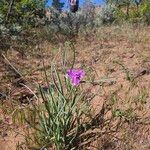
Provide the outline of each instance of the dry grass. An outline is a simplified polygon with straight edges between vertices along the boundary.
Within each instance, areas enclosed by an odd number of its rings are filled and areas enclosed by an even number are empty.
[[[103,107],[101,106],[105,106],[105,114],[103,115],[102,122],[98,122],[94,130],[88,131],[87,135],[83,136],[86,140],[81,148],[81,149],[102,150],[113,150],[111,149],[124,150],[130,149],[137,150],[148,150],[150,147],[149,143],[150,139],[150,129],[149,131],[150,117],[150,27],[136,27],[124,25],[125,26],[121,26],[101,27],[96,33],[92,33],[80,36],[76,41],[75,47],[76,49],[76,58],[75,67],[83,67],[86,71],[87,75],[86,79],[98,81],[102,80],[106,82],[102,86],[98,96],[93,99],[90,103],[94,109],[93,116],[99,113]],[[12,133],[10,128],[23,128],[20,124],[14,126],[13,122],[9,121],[9,128],[5,130],[7,122],[6,123],[7,118],[11,119],[14,109],[19,106],[20,108],[27,104],[26,97],[29,97],[31,93],[19,84],[23,82],[35,90],[33,85],[36,83],[45,84],[44,78],[42,58],[44,59],[44,62],[47,69],[50,67],[50,63],[53,59],[57,60],[59,67],[61,64],[61,57],[59,51],[66,50],[67,52],[67,60],[72,59],[72,52],[67,43],[61,44],[56,48],[46,41],[40,46],[41,48],[29,52],[24,58],[20,56],[19,52],[15,51],[8,51],[6,57],[19,71],[22,75],[24,79],[17,78],[7,62],[1,58],[0,69],[0,76],[1,80],[0,85],[0,93],[2,93],[0,101],[0,123],[1,127],[0,136],[1,136],[0,140],[3,146],[2,150],[8,150],[10,146],[14,150],[14,146],[20,138],[16,139],[11,135]],[[83,85],[89,94],[97,90],[97,85]],[[3,137],[3,131],[4,131],[8,134]],[[16,142],[8,142],[11,140]]]

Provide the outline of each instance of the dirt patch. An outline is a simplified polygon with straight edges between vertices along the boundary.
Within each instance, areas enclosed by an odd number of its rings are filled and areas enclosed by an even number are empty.
[[[150,98],[150,58],[149,60],[150,53],[149,48],[150,38],[150,28],[139,28],[135,30],[130,28],[107,27],[102,29],[91,38],[90,42],[80,37],[75,45],[76,51],[76,58],[75,67],[79,68],[82,67],[86,70],[86,81],[95,81],[89,84],[85,83],[82,84],[88,94],[87,99],[93,93],[98,92],[98,95],[90,102],[95,111],[92,114],[96,116],[103,107],[104,102],[108,110],[107,114],[105,114],[104,121],[113,117],[111,124],[112,127],[116,125],[120,119],[122,123],[117,131],[107,135],[106,134],[96,138],[89,146],[90,150],[98,149],[111,150],[111,148],[120,150],[131,149],[148,150],[150,147],[149,143],[150,139],[149,127],[150,105],[149,106]],[[35,51],[21,58],[19,52],[13,50],[6,55],[7,58],[14,67],[21,73],[21,77],[17,77],[14,71],[7,61],[2,58],[0,61],[0,76],[1,80],[0,85],[0,100],[5,108],[1,107],[0,110],[2,111],[1,116],[8,116],[12,112],[7,110],[12,107],[12,102],[17,102],[20,106],[24,105],[28,105],[28,99],[33,100],[31,99],[35,96],[32,94],[37,92],[36,87],[36,83],[45,84],[43,62],[48,73],[51,61],[55,59],[59,69],[62,65],[60,52],[54,50],[48,42],[47,44],[40,46],[43,47],[40,52]],[[15,150],[17,142],[23,141],[23,137],[4,128],[2,129],[7,132],[1,132],[1,136],[0,145],[2,150],[8,150],[10,149]],[[73,59],[72,51],[66,46],[65,47],[68,53],[67,59]],[[102,124],[99,124],[99,130],[94,132],[98,132],[103,129]],[[32,91],[32,92],[23,86],[24,85],[28,86]],[[0,120],[4,121],[4,117],[0,118]],[[71,64],[68,60],[68,64]]]

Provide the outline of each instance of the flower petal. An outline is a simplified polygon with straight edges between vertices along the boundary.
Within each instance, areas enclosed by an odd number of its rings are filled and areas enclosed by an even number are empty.
[[[75,77],[74,76],[71,80],[72,84],[75,85],[79,85],[80,81],[81,80]]]
[[[67,71],[67,74],[71,81],[73,85],[77,85],[80,83],[81,77],[82,79],[85,75],[85,74],[84,70],[78,69],[71,69]]]

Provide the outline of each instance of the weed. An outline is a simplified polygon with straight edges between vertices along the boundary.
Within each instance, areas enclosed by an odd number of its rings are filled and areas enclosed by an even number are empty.
[[[148,95],[147,91],[143,89],[144,90],[140,90],[138,94],[136,95],[134,100],[136,104],[138,101],[139,103],[144,104],[146,103],[146,98],[147,100]]]
[[[118,108],[119,109],[114,109],[113,112],[113,116],[116,117],[122,118],[124,121],[129,123],[135,120],[136,119],[136,115],[133,109],[131,108],[127,108],[126,110],[122,110]]]
[[[128,68],[121,62],[117,61],[113,61],[113,63],[115,63],[121,66],[124,71],[126,75],[126,79],[130,81],[133,81],[133,77]]]
[[[83,94],[78,87],[71,85],[70,81],[64,76],[63,84],[62,81],[61,76],[57,71],[54,66],[51,71],[52,73],[53,84],[54,86],[53,88],[49,86],[48,90],[46,93],[40,85],[39,87],[39,91],[41,96],[42,102],[38,101],[38,104],[34,105],[30,111],[34,114],[35,118],[31,121],[27,121],[31,127],[33,127],[35,131],[34,135],[35,139],[35,143],[41,148],[52,146],[59,150],[60,149],[71,149],[76,147],[75,143],[78,138],[77,137],[80,132],[80,129],[83,124],[83,117],[88,113],[86,105],[86,101],[84,98]],[[30,143],[30,139],[27,139],[27,142]]]

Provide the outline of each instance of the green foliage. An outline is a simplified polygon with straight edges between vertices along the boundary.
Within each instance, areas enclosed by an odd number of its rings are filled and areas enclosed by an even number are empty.
[[[82,126],[84,122],[83,121],[83,117],[85,117],[85,114],[90,112],[87,112],[86,101],[83,94],[80,90],[79,87],[75,87],[71,85],[68,79],[65,74],[61,75],[55,68],[56,67],[52,67],[52,77],[53,81],[52,83],[48,85],[48,88],[46,92],[40,85],[39,88],[40,93],[42,101],[41,103],[39,100],[38,104],[33,105],[33,107],[31,110],[34,117],[36,118],[29,122],[29,125],[35,129],[34,135],[33,136],[35,137],[34,146],[39,147],[38,149],[52,147],[58,149],[58,150],[63,149],[63,150],[68,149],[72,149],[76,147],[75,143],[78,138],[79,132],[80,134],[80,129]],[[32,139],[34,137],[32,137],[27,138],[27,140],[29,144],[31,142],[30,138]],[[30,149],[30,144],[29,147]]]
[[[134,9],[131,11],[130,12],[130,17],[133,18],[140,18],[140,12]]]
[[[6,0],[5,2],[4,0],[0,2],[0,15],[2,19],[1,20],[1,24],[5,24],[5,25],[8,29],[13,24],[15,24],[26,28],[27,27],[35,26],[39,18],[40,18],[44,17],[44,13],[45,1],[41,0],[22,0],[16,1],[12,0],[10,1]]]
[[[131,23],[140,23],[141,21],[147,24],[148,26],[150,23],[149,24],[150,20],[150,2],[146,0],[111,0],[109,1],[108,2],[108,3],[113,4],[117,7],[119,11],[118,10],[116,14],[117,20],[115,21],[119,22],[125,20],[130,22]],[[126,10],[126,14],[121,10],[121,9]]]
[[[139,11],[135,9],[134,9],[130,11],[129,16],[129,22],[132,23],[140,23],[141,21],[141,15]]]
[[[110,24],[114,22],[116,18],[115,17],[116,8],[111,5],[106,5],[102,10],[99,15],[101,15],[99,17],[101,18],[99,18],[102,24]]]
[[[124,121],[129,122],[131,122],[135,120],[137,116],[133,109],[133,108],[130,107],[125,110],[118,109],[114,109],[113,112],[112,111],[114,117],[118,117],[124,119]]]
[[[51,16],[49,24],[45,27],[43,34],[46,38],[53,41],[61,41],[59,35],[63,35],[65,38],[70,40],[71,39],[75,37],[80,33],[85,33],[88,31],[86,30],[91,30],[102,25],[103,24],[110,24],[114,21],[115,13],[115,8],[110,6],[103,7],[105,8],[97,14],[95,12],[95,8],[93,4],[89,1],[86,1],[84,7],[75,13],[66,12],[65,14],[59,12],[58,10],[51,8],[50,11]]]
[[[75,13],[67,12],[66,13],[66,14],[61,13],[57,10],[52,8],[50,8],[51,17],[49,23],[44,27],[44,31],[42,33],[43,37],[51,41],[58,42],[58,41],[62,41],[62,37],[66,40],[70,40],[77,36],[79,34],[77,33],[83,32],[89,29],[93,29],[95,24],[94,23],[95,16],[94,11],[94,10],[93,6],[88,6],[88,12],[87,9],[85,7],[79,11]]]
[[[143,3],[140,7],[140,13],[143,21],[148,25],[150,25],[150,2],[147,2]]]
[[[126,14],[120,9],[116,9],[115,15],[116,17],[115,22],[118,23],[123,23],[126,19]]]
[[[14,46],[14,43],[18,43],[18,41],[21,41],[20,45],[16,45],[18,46],[22,46],[23,43],[26,43],[27,46],[28,37],[21,35],[21,38],[19,37],[23,30],[24,33],[22,34],[26,34],[25,31],[34,27],[38,27],[44,24],[45,24],[46,20],[45,15],[45,9],[44,11],[45,5],[45,0],[1,0],[0,3],[0,53],[3,51],[8,50],[11,43],[12,41],[13,45],[11,46]],[[32,36],[34,36],[33,33]],[[30,32],[29,30],[28,33]],[[23,36],[23,41],[22,39]]]

